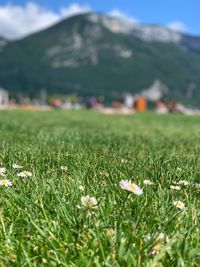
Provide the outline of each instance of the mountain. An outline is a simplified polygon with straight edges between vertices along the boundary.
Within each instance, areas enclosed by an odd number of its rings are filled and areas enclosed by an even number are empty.
[[[161,80],[169,89],[166,97],[198,105],[200,101],[200,37],[182,34],[157,25],[134,24],[111,17],[96,13],[89,13],[69,18],[47,29],[16,41],[8,41],[0,37],[0,86],[6,88],[14,95],[19,92],[35,95],[45,87],[50,95],[57,93],[64,94],[77,93],[83,96],[99,95],[103,94],[109,99],[119,97],[122,92],[137,93],[150,87],[155,80]]]

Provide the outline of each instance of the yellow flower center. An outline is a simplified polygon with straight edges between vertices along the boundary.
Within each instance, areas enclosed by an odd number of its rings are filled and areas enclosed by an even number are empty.
[[[2,180],[2,185],[6,186],[7,185],[7,181],[6,180]]]
[[[177,202],[177,207],[182,207],[183,205],[183,204],[179,202],[178,204]]]
[[[158,244],[154,246],[154,250],[156,251],[160,251],[161,249],[161,248],[160,244]]]
[[[130,186],[131,189],[133,190],[137,190],[137,188],[135,184],[131,183]]]

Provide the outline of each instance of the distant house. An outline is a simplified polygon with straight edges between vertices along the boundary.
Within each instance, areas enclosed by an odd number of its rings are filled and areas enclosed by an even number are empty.
[[[7,91],[4,89],[0,87],[0,106],[7,106],[9,102],[9,96],[8,91]]]

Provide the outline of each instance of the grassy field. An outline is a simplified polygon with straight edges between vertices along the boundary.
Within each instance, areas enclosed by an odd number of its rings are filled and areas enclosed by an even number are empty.
[[[0,180],[9,179],[13,185],[8,187],[0,185],[0,266],[130,266],[171,266],[200,266],[200,152],[200,118],[174,115],[137,114],[129,117],[100,115],[92,112],[63,112],[59,111],[47,112],[26,112],[14,111],[6,112],[0,111],[0,162],[1,168],[6,167],[6,173],[2,168]],[[119,186],[120,180],[131,180],[144,190],[142,195],[138,195],[123,189]],[[81,202],[81,197],[89,195],[98,201],[90,209]],[[16,175],[23,171],[28,171],[33,174],[29,177],[20,177]],[[185,204],[185,209],[179,209],[174,205],[178,199]],[[16,170],[11,166],[15,163],[24,167]],[[144,185],[146,178],[155,184]],[[181,184],[182,179],[190,183]],[[61,170],[61,166],[68,167]]]

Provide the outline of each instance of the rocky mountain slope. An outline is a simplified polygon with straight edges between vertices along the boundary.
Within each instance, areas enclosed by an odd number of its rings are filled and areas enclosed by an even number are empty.
[[[20,92],[27,94],[35,94],[45,87],[49,93],[76,93],[85,96],[104,94],[107,98],[119,97],[122,92],[137,93],[149,87],[157,78],[167,85],[169,89],[167,94],[168,98],[179,100],[195,104],[200,103],[200,38],[181,34],[156,25],[138,25],[96,13],[90,13],[69,18],[47,29],[17,41],[8,42],[0,37],[0,85],[9,90],[13,94]]]

